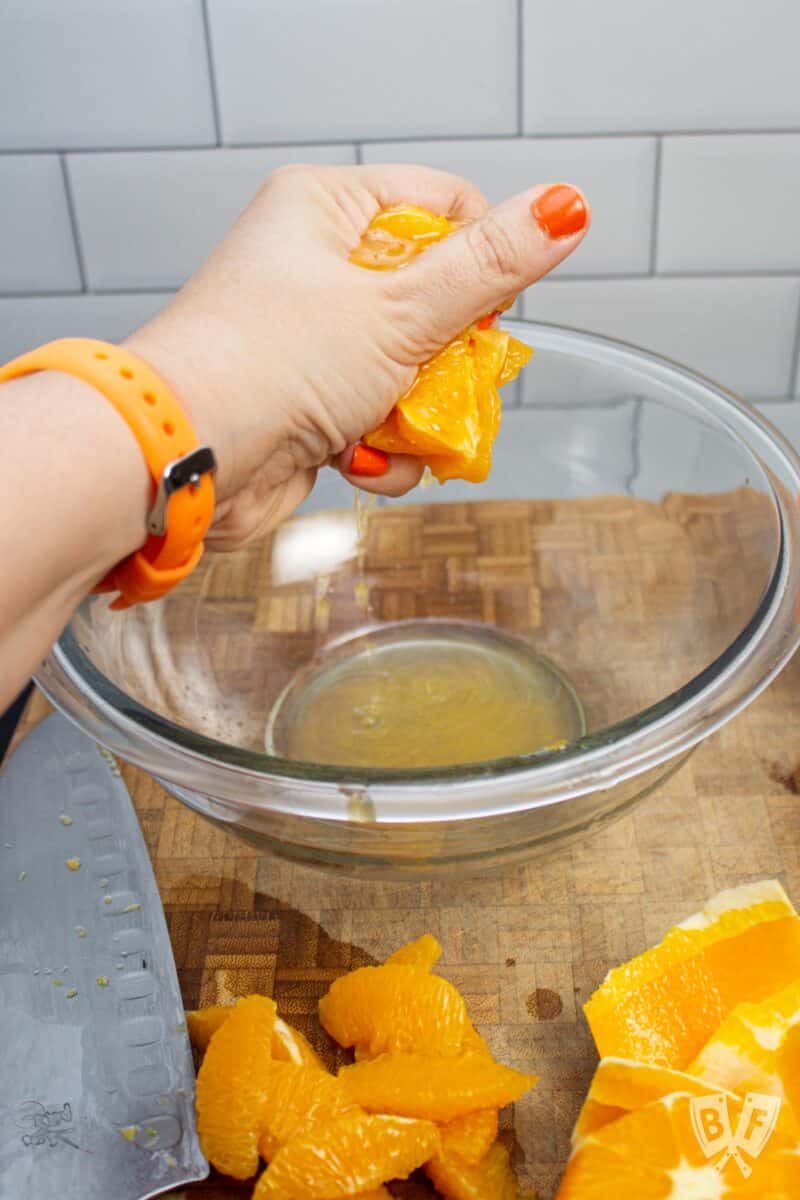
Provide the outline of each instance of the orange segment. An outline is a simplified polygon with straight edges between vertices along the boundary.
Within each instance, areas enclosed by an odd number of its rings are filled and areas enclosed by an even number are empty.
[[[510,1164],[508,1152],[501,1143],[496,1143],[481,1162],[470,1165],[457,1158],[447,1158],[441,1155],[434,1157],[425,1167],[426,1173],[442,1196],[449,1200],[517,1200],[518,1192],[516,1180]],[[613,1193],[616,1200],[626,1193]]]
[[[721,893],[701,912],[670,931],[659,945],[611,972],[584,1007],[600,1056],[629,1058],[684,1069],[738,1001],[760,1001],[800,976],[800,922],[781,886],[774,880]]]
[[[279,1018],[275,1022],[273,1031],[272,1050],[273,1056],[276,1060],[314,1067],[324,1071],[324,1064],[314,1049],[302,1033]]]
[[[296,1137],[279,1151],[259,1180],[252,1200],[332,1200],[371,1191],[388,1180],[405,1178],[438,1151],[440,1135],[432,1123],[385,1116],[348,1115],[326,1123],[311,1133]]]
[[[428,1119],[444,1123],[481,1109],[502,1107],[516,1100],[536,1083],[536,1078],[501,1065],[482,1055],[470,1054],[459,1057],[440,1058],[419,1054],[386,1054],[341,1069],[338,1077],[351,1099],[369,1112]]]
[[[491,452],[500,424],[500,401],[497,389],[514,378],[532,355],[531,349],[493,326],[493,314],[480,320],[422,365],[412,386],[398,402],[384,423],[365,438],[366,445],[391,453],[403,453],[421,457],[439,479],[462,478],[478,483],[487,477],[491,464]],[[408,205],[387,210],[375,215],[350,261],[375,270],[389,270],[407,265],[415,256],[459,227],[455,222]]]
[[[328,1121],[359,1111],[358,1106],[335,1077],[313,1066],[304,1066],[289,1062],[272,1062],[264,1101],[259,1111],[260,1124],[258,1146],[260,1156],[269,1162],[286,1143],[296,1136],[305,1134]]]
[[[233,1006],[222,1006],[218,1005],[199,1010],[192,1010],[185,1012],[188,1031],[191,1042],[199,1051],[205,1051],[213,1035],[228,1018],[233,1010]]]
[[[744,1002],[735,1006],[687,1069],[691,1073],[727,1089],[744,1093],[749,1090],[781,1095],[782,1091],[778,1066],[780,1051],[789,1032],[800,1023],[800,979],[780,992],[757,1004]]]
[[[441,1154],[444,1159],[458,1159],[469,1164],[477,1163],[486,1156],[497,1137],[499,1122],[497,1109],[486,1109],[473,1112],[465,1116],[456,1118],[440,1126],[441,1144]]]
[[[800,1194],[800,1156],[794,1152],[792,1135],[778,1125],[760,1154],[749,1157],[744,1149],[740,1155],[752,1174],[745,1180],[735,1159],[720,1165],[722,1148],[706,1156],[691,1113],[691,1095],[674,1094],[626,1115],[585,1139],[571,1158],[557,1194],[557,1200],[618,1200],[629,1197],[639,1200],[768,1200],[790,1200]],[[742,1111],[742,1098],[729,1096],[727,1104],[731,1129],[735,1131]],[[720,1127],[713,1110],[698,1121],[708,1148],[707,1138]]]
[[[316,1066],[323,1069],[323,1063],[304,1035],[277,1017],[273,1028],[272,1051],[274,1059]],[[190,1040],[195,1047],[204,1052],[214,1034],[227,1020],[233,1010],[233,1005],[219,1005],[200,1010],[193,1010],[186,1013],[187,1024]]]
[[[319,1002],[320,1021],[327,1032],[344,1047],[356,1047],[360,1057],[375,1057],[380,1054],[414,1052],[455,1057],[460,1053],[468,1022],[465,1003],[458,991],[448,981],[409,965],[392,964],[361,968],[335,981],[328,992]]]
[[[428,971],[432,970],[441,956],[442,948],[437,939],[430,934],[424,934],[419,938],[401,947],[390,955],[385,961],[387,965],[409,965]]]
[[[254,994],[241,1000],[231,1010],[228,1018],[211,1039],[198,1074],[196,1093],[197,1126],[203,1153],[217,1169],[238,1179],[246,1179],[255,1174],[259,1164],[257,1143],[260,1109],[266,1098],[272,1054],[272,1035],[276,1012],[274,1001]]]

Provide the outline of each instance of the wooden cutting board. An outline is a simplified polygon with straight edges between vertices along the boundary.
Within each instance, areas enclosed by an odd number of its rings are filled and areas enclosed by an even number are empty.
[[[384,884],[317,872],[271,859],[213,827],[170,798],[146,774],[127,766],[122,769],[146,836],[166,913],[186,1007],[225,1002],[254,990],[274,994],[281,1014],[299,1026],[332,1063],[331,1047],[316,1023],[316,1000],[340,973],[381,959],[400,944],[430,930],[445,948],[441,969],[465,993],[472,1016],[500,1060],[540,1075],[540,1085],[506,1117],[521,1182],[535,1185],[541,1200],[553,1198],[569,1151],[570,1132],[597,1059],[580,1007],[612,966],[646,948],[718,890],[766,877],[778,877],[797,904],[800,898],[800,656],[756,703],[701,747],[682,770],[616,825],[550,858],[490,876]],[[217,1200],[249,1195],[251,1190],[217,1178],[185,1190],[186,1200]],[[23,736],[48,710],[38,694],[29,704],[18,735]],[[432,1194],[412,1183],[396,1190],[407,1197]]]

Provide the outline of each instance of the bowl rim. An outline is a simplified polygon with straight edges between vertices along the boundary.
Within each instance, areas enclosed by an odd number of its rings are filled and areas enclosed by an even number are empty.
[[[351,820],[346,799],[355,791],[368,792],[380,813],[381,824],[491,817],[556,804],[571,797],[611,788],[689,750],[752,701],[784,666],[800,644],[800,622],[794,605],[800,588],[800,457],[769,421],[726,388],[675,361],[625,341],[566,326],[536,321],[504,320],[504,329],[575,351],[580,345],[596,362],[598,357],[684,384],[684,400],[691,388],[703,394],[703,413],[744,447],[761,467],[770,486],[779,526],[779,550],[771,578],[755,612],[733,641],[692,679],[644,710],[575,741],[563,749],[446,768],[373,770],[306,764],[232,746],[179,725],[147,709],[106,678],[86,657],[68,626],[35,678],[53,703],[102,743],[159,777],[186,788],[186,777],[204,776],[203,792],[244,810],[252,807],[327,820]],[[253,785],[251,795],[243,796],[247,783]]]

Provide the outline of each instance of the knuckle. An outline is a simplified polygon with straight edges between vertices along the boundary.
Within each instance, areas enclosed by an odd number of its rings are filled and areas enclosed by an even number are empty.
[[[481,221],[467,227],[466,232],[466,239],[481,281],[485,285],[494,286],[500,284],[516,284],[520,278],[520,252],[510,231],[492,216],[488,216]]]

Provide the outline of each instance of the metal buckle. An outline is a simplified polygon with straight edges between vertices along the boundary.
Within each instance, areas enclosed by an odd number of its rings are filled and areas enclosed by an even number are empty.
[[[207,446],[202,446],[167,464],[160,480],[154,504],[148,516],[147,527],[150,534],[158,536],[164,536],[166,529],[167,508],[170,497],[177,491],[187,486],[198,486],[202,475],[215,471],[217,466],[213,450]]]

